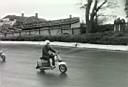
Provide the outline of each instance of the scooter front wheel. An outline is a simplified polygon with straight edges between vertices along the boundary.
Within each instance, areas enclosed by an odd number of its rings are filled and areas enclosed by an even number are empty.
[[[60,66],[59,64],[59,69],[61,73],[65,73],[67,70],[67,66],[63,64],[61,64]]]

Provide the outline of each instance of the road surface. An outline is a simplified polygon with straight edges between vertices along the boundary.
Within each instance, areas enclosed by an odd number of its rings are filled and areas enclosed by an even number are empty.
[[[58,69],[51,71],[47,71],[44,73],[38,72],[35,68],[36,61],[41,55],[41,47],[36,45],[4,45],[4,44],[0,47],[5,49],[5,51],[7,58],[7,62],[5,63],[0,62],[0,87],[127,87],[128,85],[128,52],[114,51],[103,50],[91,49],[87,49],[63,47],[53,47],[56,49],[60,51],[61,53],[61,57],[67,62],[68,66],[68,72],[65,74],[60,74],[59,70]]]

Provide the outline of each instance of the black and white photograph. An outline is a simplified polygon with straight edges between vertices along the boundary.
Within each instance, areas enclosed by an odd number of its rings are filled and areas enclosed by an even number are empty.
[[[128,0],[1,0],[0,7],[0,87],[128,87]]]

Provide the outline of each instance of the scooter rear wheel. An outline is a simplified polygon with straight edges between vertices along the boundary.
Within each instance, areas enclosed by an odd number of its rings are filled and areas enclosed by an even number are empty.
[[[60,66],[59,64],[59,69],[61,73],[65,73],[67,70],[67,69],[66,65],[62,64]]]
[[[40,69],[41,72],[45,72],[45,70],[44,69]]]

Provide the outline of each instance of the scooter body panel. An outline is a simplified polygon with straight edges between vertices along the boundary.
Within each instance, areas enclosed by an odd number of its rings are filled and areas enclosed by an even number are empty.
[[[48,64],[48,61],[43,59],[39,59],[37,62],[38,67],[39,66],[38,70],[39,68],[41,71],[44,70],[42,71],[47,70],[52,70],[56,68],[59,68],[61,64],[62,65],[68,66],[66,64],[66,62],[62,61],[58,55],[56,55],[55,58],[55,67],[50,66],[50,64]],[[51,64],[51,61],[50,62]],[[66,69],[67,71],[67,68]]]
[[[59,62],[58,65],[63,65],[61,64],[66,65],[66,62]]]

